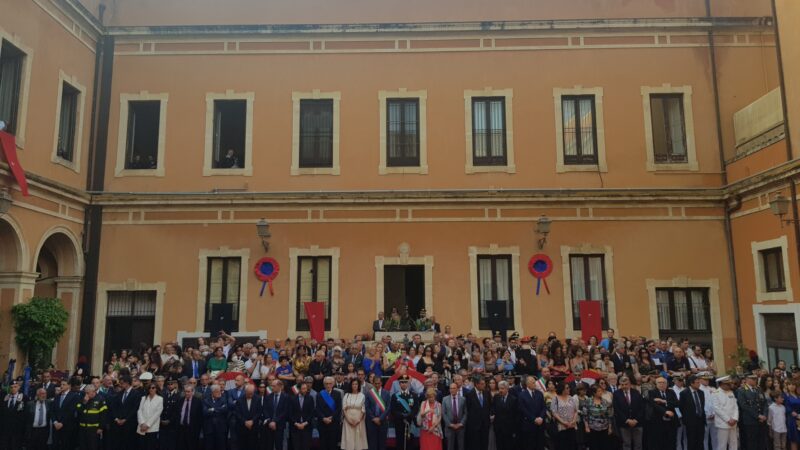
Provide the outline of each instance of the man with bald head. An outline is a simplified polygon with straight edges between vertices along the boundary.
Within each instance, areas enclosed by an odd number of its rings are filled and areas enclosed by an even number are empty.
[[[26,416],[25,423],[26,427],[27,447],[28,450],[46,450],[49,433],[52,408],[52,401],[47,398],[48,394],[46,388],[42,387],[36,390],[36,397],[33,401],[29,402],[25,409]]]
[[[650,440],[650,447],[656,450],[674,450],[676,447],[678,420],[675,408],[678,406],[678,399],[675,393],[672,389],[668,389],[668,381],[663,377],[656,378],[656,389],[649,391],[647,399],[652,409],[652,413],[648,430],[649,435],[654,438]]]

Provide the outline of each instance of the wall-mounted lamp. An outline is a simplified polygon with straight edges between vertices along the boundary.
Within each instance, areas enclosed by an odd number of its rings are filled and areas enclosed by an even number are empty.
[[[12,198],[7,189],[3,188],[5,189],[0,189],[0,216],[4,215],[10,208],[13,202]]]
[[[784,217],[788,212],[790,204],[790,200],[784,197],[779,193],[770,203],[770,208],[773,214],[779,218],[782,228],[786,224],[791,224],[797,222],[797,219],[784,219]]]
[[[546,215],[542,214],[537,221],[536,226],[536,232],[540,237],[538,240],[538,249],[542,250],[547,241],[547,236],[549,235],[552,222]]]
[[[270,245],[269,240],[271,238],[270,227],[269,223],[263,218],[258,221],[256,225],[257,229],[257,235],[261,240],[264,251],[268,253]]]

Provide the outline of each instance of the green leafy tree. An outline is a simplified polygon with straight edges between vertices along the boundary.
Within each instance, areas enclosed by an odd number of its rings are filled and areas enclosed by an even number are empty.
[[[49,298],[35,297],[28,302],[15,305],[11,311],[16,337],[16,342],[20,349],[26,353],[30,366],[35,369],[42,369],[46,368],[52,350],[67,329],[68,313],[60,300],[56,298]]]

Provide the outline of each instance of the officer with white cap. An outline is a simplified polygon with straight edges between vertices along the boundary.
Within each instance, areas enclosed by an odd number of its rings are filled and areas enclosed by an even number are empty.
[[[736,398],[732,389],[732,380],[730,376],[724,376],[716,380],[717,384],[720,388],[713,396],[713,405],[715,426],[717,433],[717,447],[713,450],[738,450],[738,431],[739,411]]]

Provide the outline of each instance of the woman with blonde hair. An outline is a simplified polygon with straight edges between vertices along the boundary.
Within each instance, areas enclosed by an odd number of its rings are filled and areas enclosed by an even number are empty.
[[[417,422],[420,427],[420,450],[441,450],[443,434],[441,426],[442,416],[442,408],[440,403],[436,399],[436,390],[433,388],[427,388],[425,395],[425,401],[420,405],[420,409],[417,418]]]

